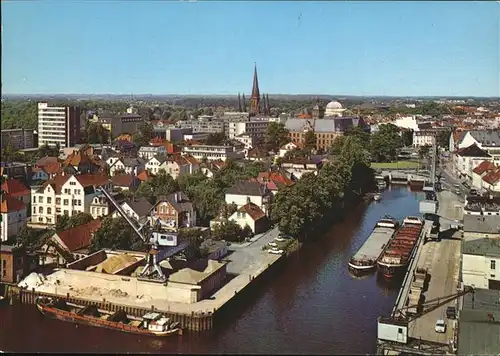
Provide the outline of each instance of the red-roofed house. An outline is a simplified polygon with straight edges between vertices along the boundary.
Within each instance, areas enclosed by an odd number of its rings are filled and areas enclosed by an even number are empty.
[[[140,182],[139,180],[136,176],[128,174],[123,174],[121,175],[116,175],[112,177],[111,181],[114,187],[119,188],[123,190],[135,190],[138,186]]]
[[[64,214],[71,216],[79,212],[83,212],[90,213],[90,206],[94,197],[100,194],[95,188],[103,186],[109,189],[111,185],[109,179],[104,173],[97,174],[85,174],[77,175],[59,174],[52,179],[44,183],[41,187],[32,188],[32,223],[52,225],[56,223],[58,218]]]
[[[138,174],[137,177],[138,178],[140,182],[144,182],[150,180],[152,177],[151,172],[150,174],[148,170],[144,170]]]
[[[484,177],[489,173],[497,168],[493,162],[489,160],[484,160],[477,166],[473,169],[472,180],[472,185],[478,189],[482,189],[483,187],[483,177]]]
[[[97,219],[84,224],[56,233],[43,245],[39,251],[40,261],[40,265],[56,264],[58,266],[67,264],[88,256],[92,239],[95,233],[101,226],[101,221]]]
[[[23,183],[16,179],[8,178],[4,182],[1,186],[1,190],[9,195],[18,199],[27,205],[31,202],[31,190],[24,185]]]
[[[489,191],[494,192],[500,192],[500,168],[491,171],[485,175],[482,179],[482,188]]]
[[[153,146],[164,146],[167,154],[171,154],[180,153],[181,149],[176,145],[169,141],[158,137],[155,137],[150,140],[150,145]]]
[[[275,195],[280,188],[294,184],[292,180],[286,177],[282,172],[276,171],[271,172],[269,171],[259,173],[258,177],[250,180],[258,181],[258,182],[266,184],[268,189]]]
[[[1,234],[0,241],[4,242],[8,240],[8,238],[17,234],[26,226],[27,221],[27,217],[26,204],[9,194],[2,193],[0,210],[1,214]]]
[[[477,167],[482,161],[487,160],[493,160],[493,157],[484,150],[482,150],[477,144],[473,144],[467,147],[461,148],[454,152],[454,165],[457,175],[462,178],[466,178],[470,181],[472,181],[472,175],[473,169]]]
[[[269,227],[269,221],[264,211],[258,206],[251,202],[249,202],[241,207],[229,217],[230,220],[234,220],[236,222],[244,229],[247,224],[251,229],[256,234],[266,231]]]

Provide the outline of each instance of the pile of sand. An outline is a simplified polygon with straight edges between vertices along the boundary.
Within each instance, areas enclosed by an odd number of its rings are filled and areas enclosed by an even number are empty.
[[[36,272],[33,272],[30,274],[23,280],[18,284],[19,287],[24,288],[31,289],[39,287],[43,285],[44,285],[47,280],[47,278],[41,274],[37,274]]]
[[[112,274],[136,262],[137,258],[133,256],[125,254],[114,256],[108,258],[104,261],[97,265],[95,272]]]

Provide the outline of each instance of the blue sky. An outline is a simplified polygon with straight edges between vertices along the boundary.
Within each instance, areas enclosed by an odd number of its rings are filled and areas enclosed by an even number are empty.
[[[180,2],[150,1],[11,1],[2,1],[2,88],[4,93],[12,93],[209,94],[250,93],[254,61],[258,66],[261,92],[299,94],[365,95],[441,95],[500,96],[500,2],[284,2],[244,1]]]

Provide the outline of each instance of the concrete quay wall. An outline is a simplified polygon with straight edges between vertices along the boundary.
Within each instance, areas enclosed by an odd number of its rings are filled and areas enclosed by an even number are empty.
[[[264,256],[262,260],[251,266],[226,284],[210,298],[194,303],[183,303],[169,302],[165,300],[150,300],[139,303],[110,296],[106,298],[100,298],[96,296],[77,296],[65,291],[51,292],[38,291],[34,289],[29,290],[21,288],[16,285],[6,285],[6,295],[12,303],[33,304],[38,296],[46,296],[58,298],[77,304],[85,305],[94,305],[102,309],[113,311],[123,309],[131,315],[140,317],[153,310],[163,313],[174,321],[178,321],[184,329],[195,331],[204,331],[213,329],[215,315],[228,304],[241,295],[245,295],[250,286],[256,286],[264,275],[271,271],[277,262],[285,259],[286,255],[273,255],[269,254]]]

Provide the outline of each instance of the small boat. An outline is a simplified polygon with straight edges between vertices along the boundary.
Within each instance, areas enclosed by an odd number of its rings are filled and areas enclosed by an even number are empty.
[[[0,306],[7,304],[7,298],[3,296],[0,295]]]
[[[381,194],[378,194],[378,193],[374,195],[374,200],[376,201],[380,201],[381,199]]]
[[[37,309],[44,315],[59,320],[84,325],[99,327],[129,333],[150,336],[163,336],[182,335],[182,329],[178,322],[173,322],[162,314],[155,312],[148,313],[141,318],[135,317],[127,314],[122,309],[115,312],[107,311],[100,309],[93,305],[87,306],[83,306],[68,302],[61,299],[55,299],[47,297],[38,297],[36,300]]]

